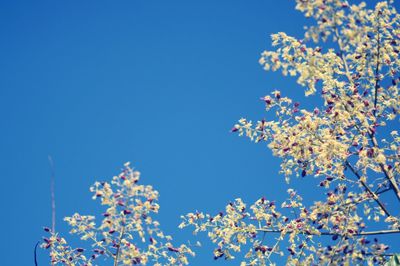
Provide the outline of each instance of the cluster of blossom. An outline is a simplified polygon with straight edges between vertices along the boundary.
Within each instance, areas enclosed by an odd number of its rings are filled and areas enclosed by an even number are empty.
[[[297,1],[297,8],[316,19],[318,23],[312,32],[324,32],[324,36],[331,34],[338,45],[338,51],[332,48],[323,55],[320,48],[308,48],[300,41],[283,33],[273,35],[273,44],[282,46],[276,51],[263,53],[261,62],[268,70],[271,65],[274,70],[281,68],[284,74],[293,70],[293,75],[299,75],[298,82],[302,85],[307,86],[306,95],[315,93],[317,88],[316,83],[320,82],[320,94],[325,105],[320,109],[316,108],[312,111],[301,109],[299,103],[281,96],[280,91],[274,91],[272,96],[263,97],[268,110],[275,108],[278,119],[270,121],[261,120],[253,126],[251,121],[242,118],[233,130],[246,135],[257,141],[269,141],[269,146],[276,156],[283,158],[282,171],[288,178],[294,171],[299,175],[327,176],[324,184],[328,185],[330,180],[345,179],[351,182],[344,172],[350,169],[362,187],[368,183],[367,177],[381,175],[385,177],[381,183],[374,182],[374,186],[390,187],[400,200],[400,190],[398,185],[399,163],[399,151],[397,132],[393,131],[391,140],[378,139],[377,134],[385,135],[385,129],[398,114],[400,101],[398,90],[400,60],[398,55],[400,48],[400,17],[388,2],[379,2],[373,10],[365,9],[365,3],[350,6],[346,1]],[[306,36],[315,36],[308,31]]]
[[[158,222],[152,218],[152,214],[157,213],[159,209],[157,202],[158,192],[151,187],[138,184],[140,173],[132,169],[127,162],[124,169],[118,176],[114,176],[111,182],[96,182],[89,190],[94,193],[93,199],[99,199],[106,208],[100,224],[96,225],[94,216],[81,215],[77,213],[70,217],[66,217],[65,221],[71,226],[71,234],[79,235],[81,239],[91,241],[91,248],[87,250],[83,248],[73,248],[68,245],[65,239],[60,236],[48,228],[44,230],[51,235],[45,238],[41,248],[50,249],[51,265],[96,265],[100,259],[111,259],[115,265],[184,265],[188,265],[188,255],[194,256],[193,252],[187,245],[174,246],[171,242],[172,238],[161,231]]]
[[[194,226],[194,234],[207,231],[209,237],[217,246],[214,252],[214,258],[234,259],[234,253],[243,252],[248,249],[241,266],[250,265],[274,265],[272,256],[287,256],[287,265],[323,265],[335,263],[335,265],[352,264],[359,264],[366,261],[370,265],[387,262],[385,255],[389,247],[372,235],[379,233],[399,233],[398,226],[399,220],[392,217],[387,219],[394,229],[382,231],[366,231],[366,221],[359,215],[360,203],[370,201],[369,193],[358,193],[348,192],[345,185],[339,184],[335,189],[326,193],[326,201],[318,201],[308,208],[303,205],[301,197],[292,189],[288,190],[289,198],[281,204],[282,211],[278,211],[275,202],[262,198],[257,201],[248,209],[240,198],[227,205],[224,213],[220,212],[214,216],[200,212],[190,213],[182,217],[183,221],[179,228]],[[277,237],[266,237],[267,234],[275,234]],[[376,209],[377,215],[383,215],[380,211]]]
[[[254,213],[248,213],[240,200],[227,206],[226,213],[215,216],[198,213],[185,215],[183,226],[195,225],[195,232],[208,231],[210,239],[219,246],[214,252],[215,257],[232,258],[231,251],[240,251],[242,246],[250,242],[251,248],[243,265],[262,265],[271,264],[271,254],[279,253],[288,255],[288,265],[335,264],[358,263],[365,259],[371,264],[383,264],[390,256],[385,252],[389,247],[375,239],[367,241],[367,228],[379,227],[383,230],[372,232],[382,234],[399,232],[398,208],[385,204],[380,196],[384,193],[393,193],[393,198],[400,202],[400,150],[398,133],[392,128],[398,126],[396,118],[399,112],[400,98],[398,87],[400,80],[400,16],[395,9],[392,1],[379,2],[373,9],[368,9],[365,3],[351,5],[346,0],[296,0],[296,8],[316,21],[316,25],[307,28],[304,39],[299,39],[280,33],[272,35],[272,43],[276,50],[263,52],[259,61],[266,70],[281,70],[284,75],[297,76],[298,83],[305,88],[305,96],[319,94],[324,104],[312,110],[302,109],[300,103],[285,97],[277,90],[262,98],[268,112],[274,112],[275,119],[253,122],[242,117],[232,130],[257,142],[267,142],[274,155],[282,159],[281,172],[289,183],[291,175],[320,177],[320,188],[325,189],[336,188],[329,192],[326,202],[317,202],[307,209],[297,200],[291,199],[291,203],[282,206],[297,209],[295,218],[290,219],[277,212],[274,204],[264,199],[259,200],[250,208]],[[278,233],[277,242],[274,246],[264,246],[264,233]],[[318,241],[316,236],[331,235],[335,242],[332,246],[324,240]],[[285,250],[280,249],[285,236],[289,236],[289,247]],[[322,39],[326,48],[316,47]]]

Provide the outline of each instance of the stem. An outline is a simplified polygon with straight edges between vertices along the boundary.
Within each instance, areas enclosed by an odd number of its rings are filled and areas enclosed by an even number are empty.
[[[268,254],[267,258],[269,261],[269,259],[273,252],[275,252],[280,242],[283,238],[282,235],[280,235],[277,241],[273,247],[270,253]]]
[[[51,156],[49,154],[48,158],[51,170],[51,188],[50,186],[51,192],[51,198],[52,216],[52,232],[55,232],[56,220],[56,213],[55,194],[55,177],[54,164]]]
[[[337,27],[336,26],[334,27],[335,31],[335,35],[338,41],[339,48],[340,52],[340,56],[344,65],[345,69],[345,74],[350,83],[352,84],[354,83],[353,80],[350,75],[350,71],[346,60],[344,56],[344,51],[342,41],[339,34]]]
[[[34,260],[35,266],[38,266],[37,257],[37,248],[40,242],[41,241],[38,241],[35,246],[34,249]]]
[[[394,253],[380,254],[376,254],[367,252],[367,253],[364,254],[367,255],[377,256],[386,257],[390,257],[398,255]]]
[[[354,173],[354,174],[358,179],[362,185],[373,198],[385,213],[387,216],[391,216],[391,215],[384,205],[380,202],[379,198],[368,186],[364,181],[362,181],[361,177],[358,173],[346,159],[345,165]]]
[[[375,72],[375,90],[374,107],[373,114],[375,118],[376,116],[377,104],[379,84],[379,73],[380,61],[379,63],[380,57],[380,35],[379,26],[377,30],[378,31],[377,38],[378,38],[377,43],[377,62]]]
[[[114,255],[111,251],[106,248],[108,247],[106,247],[101,244],[100,245],[98,240],[97,242],[97,238],[92,236],[90,236],[90,240],[91,238],[94,242],[94,245],[96,245],[105,251],[110,257],[114,257]]]
[[[124,234],[125,230],[125,226],[123,226],[119,239],[119,241],[116,253],[114,262],[114,266],[117,266],[118,265],[118,261],[120,252],[120,248],[121,244]]]
[[[397,198],[400,203],[400,190],[395,179],[391,174],[391,173],[387,171],[384,164],[382,163],[377,164],[379,165],[386,178],[390,183]],[[378,143],[375,137],[372,133],[369,132],[373,146],[374,147],[379,148]]]
[[[51,182],[50,186],[51,196],[51,200],[52,218],[52,231],[54,234],[56,227],[56,212],[55,193],[55,176],[54,163],[51,156],[49,155],[48,154],[49,165],[50,163],[51,175]],[[51,261],[51,265],[54,265],[53,261],[52,263]]]
[[[376,235],[380,235],[395,234],[400,233],[400,230],[380,230],[378,231],[366,231],[358,233],[352,234],[354,236],[363,236]],[[308,233],[302,232],[303,234],[310,235],[323,235],[327,236],[340,235],[336,233],[326,232],[322,232],[314,233],[310,232]],[[256,229],[257,231],[269,233],[282,233],[282,230],[272,229]],[[339,236],[343,236],[345,235],[341,235]],[[291,232],[286,232],[289,233]]]
[[[380,191],[376,192],[374,192],[378,195],[382,194],[388,191],[392,190],[392,188],[390,187],[385,189],[384,189]]]

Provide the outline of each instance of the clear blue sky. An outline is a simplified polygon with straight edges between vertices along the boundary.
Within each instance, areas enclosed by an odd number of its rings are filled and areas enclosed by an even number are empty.
[[[0,169],[2,184],[0,189],[2,238],[0,249],[2,265],[33,265],[33,247],[43,234],[42,227],[51,224],[49,154],[54,158],[56,175],[57,229],[70,239],[62,218],[77,211],[85,215],[98,210],[87,188],[96,180],[107,180],[117,173],[124,162],[129,161],[142,173],[142,183],[151,184],[160,192],[161,213],[158,217],[164,230],[175,236],[177,242],[193,239],[189,230],[179,231],[180,215],[197,209],[214,213],[239,196],[249,203],[262,196],[272,199],[283,200],[287,187],[278,172],[278,161],[263,144],[256,145],[229,132],[233,124],[243,116],[256,120],[264,117],[263,104],[258,98],[278,88],[296,98],[302,95],[301,89],[291,80],[284,79],[278,74],[266,73],[258,63],[259,54],[270,45],[269,34],[282,31],[301,38],[306,19],[294,9],[294,1],[242,0],[162,1],[158,0],[84,1],[1,1],[0,6],[0,107],[1,127],[0,150]],[[205,244],[190,265],[209,265],[213,259],[210,245]],[[39,265],[48,265],[47,253],[39,250]],[[216,265],[238,265],[238,260],[231,263],[220,261]],[[302,186],[305,193],[313,191],[314,187]]]

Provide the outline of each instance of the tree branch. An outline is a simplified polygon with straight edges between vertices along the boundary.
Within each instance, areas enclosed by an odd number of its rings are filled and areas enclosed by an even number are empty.
[[[359,236],[378,235],[397,234],[400,233],[400,230],[380,230],[376,231],[366,231],[358,233],[352,234],[351,235],[355,236]],[[305,233],[307,232],[303,232],[303,234],[310,235],[325,235],[329,236],[340,235],[340,234],[328,232],[321,232],[315,233],[311,232]],[[256,229],[257,231],[269,233],[282,233],[282,230],[274,229],[267,229],[259,228],[261,229]],[[341,235],[344,236],[346,235]]]
[[[385,213],[387,216],[391,216],[391,215],[384,205],[380,202],[379,198],[368,186],[361,178],[361,177],[358,173],[347,160],[346,160],[345,164],[358,179],[362,185],[373,198]]]
[[[339,32],[336,25],[334,27],[334,32],[338,42],[341,58],[344,65],[345,69],[346,76],[350,83],[354,85],[354,83],[350,75],[350,71],[346,60],[344,56],[344,51],[342,41],[340,37]],[[390,214],[384,206],[379,200],[378,196],[374,193],[371,190],[360,178],[361,178],[347,160],[346,164],[357,177],[360,181],[364,188],[372,195],[374,199],[383,210],[388,217]],[[387,174],[382,163],[380,167],[385,174],[385,175],[392,185],[395,191],[395,194],[400,202],[400,191],[397,186],[396,182]],[[379,85],[379,80],[376,78],[375,91],[374,115],[375,117],[375,113],[377,101],[377,93]],[[377,146],[376,140],[373,134],[367,130],[367,131],[371,138],[372,144]],[[378,42],[378,57],[379,55],[379,48],[380,42]],[[376,71],[379,71],[379,65],[377,65]],[[345,109],[350,113],[347,109],[346,105],[344,105]]]
[[[391,174],[390,172],[386,170],[385,165],[382,163],[378,163],[378,164],[385,176],[388,181],[389,181],[398,200],[400,203],[400,190],[395,179]],[[378,142],[377,141],[374,135],[370,132],[369,133],[373,146],[374,147],[379,148]]]

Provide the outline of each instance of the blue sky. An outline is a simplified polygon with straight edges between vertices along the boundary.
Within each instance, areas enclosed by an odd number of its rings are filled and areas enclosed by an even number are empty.
[[[158,219],[165,231],[175,236],[177,243],[193,238],[189,230],[179,231],[180,215],[195,210],[202,210],[214,213],[223,208],[230,200],[240,197],[249,203],[263,196],[272,199],[283,200],[287,187],[278,172],[279,162],[263,144],[256,145],[229,132],[233,124],[242,116],[256,120],[264,117],[263,104],[259,98],[278,88],[294,97],[302,97],[302,91],[293,80],[284,79],[279,74],[266,73],[258,63],[259,54],[270,45],[269,34],[282,31],[301,38],[303,25],[308,22],[300,13],[294,10],[294,1],[241,0],[165,1],[156,0],[86,1],[1,1],[0,6],[0,33],[3,40],[0,44],[0,107],[1,125],[0,152],[0,171],[2,175],[1,198],[3,239],[0,243],[2,265],[33,265],[33,246],[43,235],[42,226],[51,224],[49,154],[53,157],[56,175],[57,229],[70,239],[62,218],[75,212],[87,214],[99,211],[87,188],[96,180],[109,180],[127,160],[142,173],[142,184],[152,184],[160,193],[161,210]],[[197,255],[190,265],[208,265],[213,261],[211,246],[205,243],[204,248],[196,250]],[[41,250],[39,254],[39,265],[47,265],[47,253]],[[237,265],[238,261],[230,263],[222,261],[215,265]],[[315,188],[304,186],[302,191],[310,193]]]

